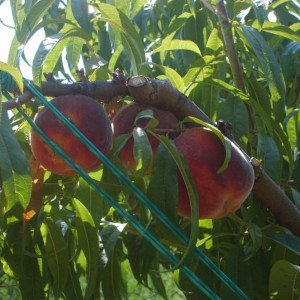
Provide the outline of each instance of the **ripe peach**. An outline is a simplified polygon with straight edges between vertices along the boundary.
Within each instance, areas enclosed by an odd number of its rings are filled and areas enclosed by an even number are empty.
[[[112,131],[111,124],[103,107],[92,98],[82,95],[69,95],[57,97],[50,102],[62,113],[100,150],[105,154],[110,150],[112,143]],[[37,126],[49,137],[55,142],[81,167],[87,172],[91,172],[99,167],[101,163],[99,159],[60,121],[47,107],[43,107],[36,115],[34,121]],[[33,129],[31,129],[30,136],[31,146],[32,152],[35,157],[42,165],[46,169],[54,173],[62,175],[75,175],[76,173],[62,158],[49,147]]]
[[[188,129],[176,138],[174,142],[177,148],[184,156],[191,171],[199,196],[199,218],[222,218],[231,212],[235,212],[247,198],[254,184],[254,173],[252,165],[238,147],[232,143],[231,156],[227,169],[220,173],[217,173],[225,158],[225,149],[221,141],[211,130],[205,128],[197,127]],[[179,196],[178,207],[178,214],[187,217],[191,216],[190,202],[182,176],[178,173]]]
[[[136,121],[137,114],[146,109],[151,109],[153,113],[154,118],[158,120],[159,123],[156,129],[160,129],[159,134],[167,135],[170,129],[176,128],[178,121],[176,117],[171,113],[167,111],[151,106],[142,105],[135,102],[126,105],[120,109],[112,121],[113,125],[114,135],[116,137],[127,133],[131,133],[136,125],[137,126],[143,128],[147,125],[150,119],[146,117],[140,118]],[[130,170],[135,170],[136,164],[133,153],[133,149],[134,141],[131,136],[127,142],[120,152],[119,156],[121,160],[124,165],[129,166]],[[154,154],[159,144],[159,142],[156,138],[151,135],[147,135],[152,148]],[[148,173],[151,173],[151,167],[150,169]]]

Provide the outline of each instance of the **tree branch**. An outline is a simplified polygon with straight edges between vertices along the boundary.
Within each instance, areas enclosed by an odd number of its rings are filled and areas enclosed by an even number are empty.
[[[236,87],[245,93],[247,92],[244,80],[244,75],[242,67],[238,58],[238,54],[235,46],[231,23],[223,0],[219,0],[216,5],[216,14],[218,18],[223,39],[225,49],[229,62],[234,83],[235,83]],[[246,107],[248,115],[249,131],[249,142],[252,155],[256,156],[256,146],[255,148],[256,143],[254,138],[255,126],[253,118],[253,113],[251,108],[248,103],[244,103]]]
[[[126,86],[123,82],[119,82],[112,80],[111,81],[83,82],[78,82],[70,84],[63,84],[56,81],[50,81],[42,82],[42,93],[45,95],[54,97],[63,95],[72,94],[84,94],[96,99],[100,99],[105,102],[109,102],[113,98],[117,96],[124,96],[128,95],[128,91]]]

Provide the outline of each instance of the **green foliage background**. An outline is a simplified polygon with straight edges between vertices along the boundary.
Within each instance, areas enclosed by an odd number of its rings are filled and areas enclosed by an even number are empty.
[[[8,64],[1,63],[0,68],[10,73],[22,90],[22,80],[18,69],[21,59],[26,60],[23,48],[39,29],[45,32],[45,37],[35,54],[32,68],[34,83],[39,86],[45,73],[52,72],[62,80],[70,82],[76,80],[78,66],[81,61],[90,81],[111,79],[111,74],[118,66],[128,75],[143,75],[151,78],[168,79],[172,85],[191,99],[214,121],[221,119],[232,122],[235,141],[249,154],[261,160],[264,169],[281,187],[300,210],[300,120],[299,116],[300,70],[300,5],[296,0],[258,1],[228,1],[226,5],[240,62],[243,68],[247,92],[237,89],[227,58],[218,19],[215,13],[216,1],[167,0],[163,1],[130,0],[100,1],[10,0],[15,24],[15,35],[10,48]],[[28,138],[30,126],[17,108],[10,115],[1,105],[0,144],[1,215],[0,224],[1,278],[0,294],[9,299],[151,299],[206,299],[205,295],[194,287],[179,269],[173,270],[169,261],[155,250],[153,246],[107,204],[104,197],[95,192],[80,176],[64,177],[46,172],[44,181],[43,207],[25,227],[21,217],[31,198],[31,177],[28,160],[31,154]],[[109,157],[141,191],[153,199],[159,199],[157,206],[168,207],[166,212],[203,252],[218,266],[252,299],[298,299],[300,295],[300,239],[278,224],[266,207],[251,195],[236,214],[217,220],[201,220],[197,223],[176,217],[176,205],[168,205],[173,200],[162,196],[165,190],[172,190],[177,183],[166,168],[172,168],[172,163],[158,163],[157,169],[165,184],[161,187],[161,178],[149,177],[146,172],[152,153],[142,156],[143,165],[133,173],[120,164],[117,154],[124,140],[117,140]],[[106,191],[153,233],[178,257],[187,257],[183,262],[223,299],[238,299],[211,271],[194,257],[191,249],[185,249],[166,229],[154,226],[155,220],[147,208],[139,203],[135,195],[117,180],[108,169],[103,168],[91,175],[94,182]],[[32,118],[37,111],[37,100],[26,104],[25,110]],[[161,150],[156,160],[171,161],[168,152]],[[136,147],[147,147],[147,142],[136,137]]]

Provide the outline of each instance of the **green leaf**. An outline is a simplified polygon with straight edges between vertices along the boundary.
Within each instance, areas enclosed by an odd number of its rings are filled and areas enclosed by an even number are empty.
[[[140,172],[141,174],[145,174],[147,171],[152,161],[152,148],[148,138],[147,134],[143,129],[139,127],[135,127],[133,130],[134,145],[133,150],[134,158],[137,164],[136,167],[136,171]]]
[[[300,194],[296,189],[292,188],[291,189],[292,196],[293,202],[294,202],[296,207],[300,210]]]
[[[101,241],[104,247],[105,253],[106,258],[109,259],[113,253],[115,247],[120,236],[120,235],[124,230],[127,224],[128,223],[111,223],[111,222],[103,228],[100,232]]]
[[[223,49],[223,43],[221,38],[220,37],[220,33],[218,29],[216,28],[214,28],[211,33],[205,46],[205,49],[204,56],[215,55]]]
[[[300,238],[296,236],[291,233],[287,232],[288,233],[280,232],[268,232],[263,234],[266,236],[279,244],[295,253],[300,256]]]
[[[192,42],[194,41],[186,40],[180,40],[174,39],[172,40],[166,40],[165,42],[163,41],[161,45],[151,52],[152,55],[159,52],[165,51],[180,50],[184,50],[191,51],[199,55],[200,57],[201,53],[200,50],[196,43]]]
[[[98,6],[101,12],[101,21],[108,22],[112,27],[117,37],[119,36],[120,40],[131,63],[133,75],[138,75],[140,67],[143,62],[145,62],[145,56],[144,47],[139,35],[132,23],[130,19],[122,12],[117,9],[113,6],[108,4],[100,3],[99,2]]]
[[[76,192],[76,197],[87,208],[93,218],[95,224],[100,224],[101,219],[107,214],[109,208],[105,199],[94,190],[90,185],[86,183],[86,181],[81,178],[79,180],[79,184],[78,188]]]
[[[289,262],[285,260],[278,260],[273,266],[270,273],[269,283],[270,281],[269,290],[271,299],[281,299],[279,300],[288,299],[297,299],[298,297],[294,291],[299,290],[300,284],[300,267]]]
[[[255,53],[260,63],[260,65],[263,71],[268,84],[273,101],[277,101],[280,99],[284,99],[286,90],[285,84],[280,65],[279,65],[275,56],[272,50],[256,29],[247,26],[243,26],[242,29],[244,35],[247,39],[252,49]]]
[[[233,85],[230,84],[220,79],[216,78],[212,78],[211,83],[212,84],[213,84],[230,92],[241,99],[241,100],[246,101],[246,100],[249,101],[249,96]],[[209,83],[208,79],[207,81],[207,85]]]
[[[32,67],[33,73],[33,77],[36,85],[40,85],[42,74],[52,72],[54,69],[60,57],[63,50],[67,45],[72,38],[77,37],[87,42],[90,38],[83,30],[74,28],[64,33],[59,33],[47,38],[41,42],[37,51],[35,54]]]
[[[136,280],[140,283],[147,285],[148,283],[147,281],[149,272],[152,270],[152,266],[156,256],[157,252],[153,245],[147,240],[143,237],[132,233],[127,233],[123,239],[125,245],[127,249],[127,254],[129,263],[133,274]],[[152,222],[148,228],[147,226],[148,231],[153,234],[153,228],[155,232],[155,226]]]
[[[253,24],[252,22],[252,27],[258,29],[259,31],[263,31],[276,35],[280,36],[284,38],[289,39],[292,41],[296,41],[296,42],[300,43],[300,37],[298,33],[294,31],[289,27],[279,23],[273,22],[271,22],[267,20],[265,20],[262,26],[259,26],[256,21]]]
[[[137,115],[135,119],[135,126],[139,127],[138,126],[138,121],[141,119],[149,119],[148,123],[144,126],[142,127],[145,129],[149,128],[150,129],[154,128],[158,126],[159,122],[154,116],[153,111],[152,109],[147,109],[140,111]]]
[[[28,204],[31,196],[31,176],[27,157],[21,148],[13,132],[8,117],[7,112],[3,107],[0,126],[0,166],[2,182],[2,186],[5,197],[4,211],[7,213],[7,217],[14,219],[15,218],[21,218],[21,214]]]
[[[178,186],[177,179],[176,164],[172,156],[164,145],[160,144],[155,155],[154,162],[154,168],[147,191],[147,195],[156,206],[172,221],[176,224],[177,218],[178,196]]]
[[[182,14],[178,15],[172,19],[169,25],[165,34],[165,36],[171,39],[173,38],[173,37],[176,33],[180,29],[185,25],[188,19],[192,17],[192,14],[187,12],[183,12]]]
[[[299,148],[300,142],[300,137],[298,137],[297,142],[297,148],[295,150],[295,161],[292,172],[292,178],[294,181],[295,189],[296,187],[299,191],[300,189],[300,152]]]
[[[67,60],[69,67],[73,76],[77,75],[76,72],[78,68],[78,65],[80,58],[84,42],[81,38],[75,37],[71,38],[70,38],[67,44],[66,60]]]
[[[158,138],[160,142],[164,145],[171,155],[176,164],[185,184],[188,194],[190,202],[191,210],[191,231],[190,235],[189,242],[181,259],[177,266],[175,268],[182,266],[190,257],[194,250],[198,238],[199,226],[198,228],[199,210],[199,202],[198,193],[190,170],[185,160],[181,154],[176,148],[174,144],[166,137],[151,132],[151,134]]]
[[[291,176],[293,168],[294,162],[294,156],[293,149],[286,133],[283,129],[282,125],[274,120],[271,119],[272,127],[273,125],[276,140],[276,144],[279,145],[280,155],[286,155],[289,163],[289,175]]]
[[[189,88],[190,91],[192,86],[193,88],[193,85],[198,85],[198,79],[201,75],[202,69],[207,66],[217,63],[217,59],[216,56],[212,55],[208,55],[201,57],[198,59],[192,64],[187,72],[183,78],[185,86]],[[185,93],[186,95],[188,90],[186,90]]]
[[[10,65],[0,61],[0,70],[7,72],[14,80],[17,85],[18,85],[20,93],[23,93],[23,79],[22,75],[18,69]]]
[[[91,32],[91,26],[89,16],[87,1],[77,0],[71,0],[71,6],[73,15],[76,20],[82,29],[89,33]]]
[[[259,88],[255,85],[250,87],[257,92],[257,93],[251,97],[244,93],[242,91],[227,83],[222,80],[218,79],[213,79],[211,84],[213,84],[223,88],[224,90],[229,92],[231,93],[243,101],[247,101],[253,110],[253,112],[257,113],[265,123],[265,126],[270,130],[268,131],[272,134],[273,130],[272,126],[272,122],[271,118],[264,108],[265,107],[264,102],[265,98],[260,98],[261,94]]]
[[[244,103],[236,97],[227,97],[227,99],[222,102],[218,113],[217,120],[225,120],[231,124],[232,124],[232,132],[235,139],[241,144],[243,138],[248,136],[249,132],[248,121],[248,117],[247,110]]]
[[[182,92],[184,91],[185,87],[183,79],[175,70],[169,67],[153,63],[150,63],[153,65],[159,68],[165,75],[170,82],[173,87]],[[160,76],[157,77],[160,78]]]
[[[103,295],[105,300],[114,300],[127,299],[128,295],[127,294],[127,290],[122,269],[120,247],[115,247],[115,248],[107,264],[103,273],[102,286]]]
[[[278,1],[270,3],[269,8],[270,11],[274,10],[283,4],[285,4],[291,1],[289,0],[278,0]]]
[[[58,298],[61,294],[67,282],[68,278],[69,259],[68,254],[68,250],[67,245],[61,231],[57,225],[49,219],[45,219],[44,223],[41,226],[41,233],[43,238],[48,265],[52,276],[53,276],[53,291],[54,295]]]
[[[132,11],[129,10],[129,11],[132,15],[132,18],[135,18],[137,14],[142,10],[140,9],[144,9],[144,6],[150,2],[147,0],[135,0],[132,4]],[[122,3],[126,1],[120,1]]]
[[[262,165],[265,171],[277,182],[279,182],[281,172],[280,172],[282,160],[277,146],[275,142],[271,137],[261,133],[259,133],[258,136],[258,140],[257,149],[258,159],[262,159]]]
[[[1,254],[1,262],[3,265],[3,271],[10,276],[14,277],[18,282],[18,289],[22,295],[22,299],[44,299],[46,298],[45,294],[46,280],[43,275],[44,275],[43,270],[46,268],[42,261],[38,261],[36,253],[40,251],[38,245],[32,235],[32,228],[24,228],[22,221],[9,224],[3,244]]]
[[[248,257],[248,259],[254,255],[255,255],[262,245],[262,233],[261,228],[257,225],[253,223],[252,223],[250,224],[249,225],[249,232],[252,242],[251,252],[251,256]]]
[[[220,87],[217,85],[211,84],[211,79],[220,77],[222,68],[218,65],[212,64],[204,67],[196,80],[200,82],[199,83],[196,89],[196,94],[199,88],[199,99],[195,95],[195,103],[204,111],[207,116],[213,120],[216,118],[215,114],[218,109],[220,100]]]
[[[99,274],[100,260],[100,251],[99,246],[98,233],[91,215],[85,206],[78,200],[74,198],[72,202],[76,210],[76,215],[75,224],[77,232],[78,238],[78,245],[82,250],[86,259],[87,286],[86,287],[84,299],[89,300],[94,293],[94,290],[96,286]]]
[[[168,300],[166,289],[168,287],[165,287],[165,283],[159,271],[160,270],[155,270],[153,268],[149,274],[150,277],[153,285],[155,289],[163,299]]]
[[[16,27],[16,35],[13,40],[10,49],[8,62],[14,65],[19,65],[19,60],[24,50],[24,46],[33,35],[40,27],[39,24],[44,15],[45,15],[55,0],[41,0],[31,7],[29,11],[24,14],[24,18],[20,18],[19,14],[22,10],[18,7],[17,9],[18,13],[17,20],[21,22],[21,25]]]
[[[24,21],[20,29],[20,37],[22,38],[30,33],[38,24],[43,17],[44,16],[55,1],[56,0],[41,0],[37,2],[30,8],[30,11],[24,16],[26,16]]]
[[[74,262],[72,260],[69,262],[68,269],[68,279],[65,286],[64,293],[66,297],[66,299],[80,300],[84,299],[83,298],[81,290],[80,283],[78,276],[78,275],[75,270]]]

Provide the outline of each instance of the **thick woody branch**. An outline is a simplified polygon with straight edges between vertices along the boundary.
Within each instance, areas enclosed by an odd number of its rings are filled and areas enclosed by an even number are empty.
[[[4,105],[7,110],[10,110],[26,103],[34,97],[34,96],[30,91],[26,90],[26,91],[15,99],[5,102],[3,102],[3,107]]]
[[[100,99],[104,101],[108,101],[113,98],[117,96],[125,96],[129,94],[125,85],[111,80],[113,81],[82,82],[78,82],[71,84],[63,84],[56,81],[50,81],[42,82],[42,89],[41,87],[42,93],[46,96],[53,96],[53,97],[70,94],[83,94],[89,96],[93,98]]]
[[[119,96],[128,96],[128,91],[125,82],[112,81],[82,82],[78,82],[70,84],[64,84],[59,82],[55,80],[49,80],[41,83],[41,91],[44,96],[53,97],[61,96],[71,94],[81,94],[86,95],[106,103],[111,101],[114,97]],[[35,96],[29,91],[25,89],[25,92],[17,97],[16,99],[5,102],[2,103],[8,110],[18,107],[20,105],[24,104],[33,98]]]
[[[171,112],[180,120],[181,120],[188,116],[193,116],[198,118],[208,123],[215,125],[211,119],[193,102],[187,97],[176,89],[167,81],[163,81],[155,79],[148,79],[142,76],[136,76],[128,79],[127,83],[127,87],[130,94],[136,101],[143,104],[152,105],[157,107]]]
[[[300,237],[300,212],[286,195],[280,188],[277,184],[276,185],[268,175],[263,173],[260,177],[256,182],[254,186],[252,191],[256,198],[262,202],[273,214],[279,224],[287,228],[296,235]]]

